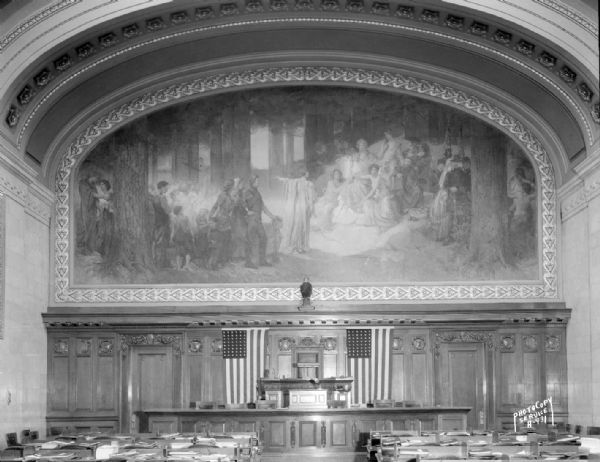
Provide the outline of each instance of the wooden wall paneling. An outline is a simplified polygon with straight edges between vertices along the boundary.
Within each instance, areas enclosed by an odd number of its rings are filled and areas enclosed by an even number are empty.
[[[104,413],[108,413],[116,415],[119,411],[117,406],[119,391],[118,368],[118,349],[116,346],[116,337],[114,334],[98,335],[93,351],[94,357],[96,364],[95,368],[96,374],[94,379],[95,383],[94,408],[96,412]]]
[[[284,450],[288,444],[288,436],[290,432],[288,430],[289,424],[284,420],[274,420],[276,419],[267,421],[265,428],[265,439],[264,443],[267,448],[271,450]]]
[[[523,404],[522,384],[523,374],[523,361],[522,350],[519,343],[517,345],[517,335],[514,329],[510,331],[502,331],[498,332],[497,364],[498,365],[496,377],[497,389],[496,394],[497,398],[496,405],[497,411],[501,413],[509,413],[518,408]]]
[[[94,380],[97,373],[94,369],[92,354],[94,339],[88,336],[77,335],[74,339],[74,359],[75,363],[74,368],[73,407],[73,411],[78,412],[93,411],[94,387]]]
[[[121,431],[133,432],[146,427],[148,422],[138,422],[134,413],[143,409],[156,408],[182,408],[182,364],[181,360],[182,350],[182,334],[126,334],[121,336],[122,364],[122,394]]]
[[[68,413],[70,410],[70,379],[71,363],[70,359],[71,343],[70,338],[64,335],[49,335],[48,340],[48,408],[49,414],[56,413]]]
[[[293,363],[293,351],[299,347],[309,348],[313,346],[322,348],[322,370],[318,373],[322,377],[338,377],[346,374],[345,340],[345,329],[303,329],[299,330],[281,329],[271,329],[268,334],[268,345],[267,349],[268,355],[267,368],[271,378],[284,378],[296,377],[297,372]]]
[[[436,368],[436,404],[451,406],[468,406],[472,408],[467,417],[467,427],[474,429],[482,429],[488,426],[489,413],[489,376],[488,369],[491,365],[491,348],[493,344],[493,336],[490,332],[474,331],[449,331],[435,334]]]
[[[540,399],[545,391],[542,383],[543,355],[543,346],[541,335],[537,332],[529,330],[525,330],[520,336],[522,354],[523,356],[523,376],[522,387],[523,405],[528,406]]]
[[[396,401],[413,401],[422,405],[429,405],[433,403],[433,366],[431,356],[431,349],[428,329],[394,329],[392,344],[392,398]]]
[[[348,445],[350,440],[350,421],[346,420],[332,420],[330,423],[330,427],[329,431],[328,440],[333,448],[337,446],[343,447]]]
[[[553,410],[555,414],[568,412],[568,406],[567,397],[568,389],[567,364],[565,343],[565,328],[561,329],[547,329],[544,334],[544,358],[545,372],[544,376],[545,386],[545,395],[539,399],[552,397]]]
[[[182,376],[184,399],[183,397],[184,406],[192,405],[195,401],[225,403],[225,381],[224,362],[222,356],[222,339],[219,331],[197,329],[186,332],[184,350],[184,364]]]

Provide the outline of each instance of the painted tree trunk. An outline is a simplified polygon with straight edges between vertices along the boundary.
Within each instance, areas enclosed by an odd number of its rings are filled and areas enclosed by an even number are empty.
[[[149,212],[149,197],[147,180],[148,162],[148,142],[136,132],[136,126],[122,130],[115,139],[114,171],[119,173],[115,176],[113,188],[114,220],[114,236],[109,253],[108,264],[114,268],[121,264],[130,271],[143,272],[154,266],[151,256],[152,216]]]
[[[474,140],[472,160],[472,216],[469,249],[471,260],[477,263],[479,267],[492,270],[499,265],[505,266],[507,262],[506,258],[507,252],[507,194],[506,190],[507,178],[506,142],[505,138],[487,126],[483,126],[479,136]]]

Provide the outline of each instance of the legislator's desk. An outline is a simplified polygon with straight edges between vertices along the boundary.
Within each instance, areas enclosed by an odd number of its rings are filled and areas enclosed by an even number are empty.
[[[162,433],[177,432],[192,432],[203,434],[218,432],[232,432],[241,431],[258,433],[264,452],[282,452],[292,450],[310,452],[319,449],[325,448],[329,451],[363,451],[372,430],[405,430],[416,431],[438,430],[443,431],[466,430],[468,407],[353,408],[309,409],[151,409],[136,412],[140,432]]]

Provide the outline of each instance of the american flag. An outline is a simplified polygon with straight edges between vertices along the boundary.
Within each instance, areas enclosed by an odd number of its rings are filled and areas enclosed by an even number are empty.
[[[256,387],[258,378],[262,376],[265,366],[266,334],[267,328],[243,328],[222,330],[223,344],[223,357],[225,361],[226,399],[227,404],[255,402],[257,397]]]
[[[391,399],[391,349],[392,327],[379,327],[364,329],[347,329],[347,342],[348,370],[354,379],[353,386],[353,403],[364,403],[371,402],[376,399]]]

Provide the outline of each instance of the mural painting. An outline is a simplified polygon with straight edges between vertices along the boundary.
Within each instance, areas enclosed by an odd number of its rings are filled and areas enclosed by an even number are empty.
[[[521,148],[498,130],[469,115],[437,103],[415,97],[361,89],[305,86],[226,93],[163,109],[133,121],[95,145],[78,167],[72,196],[76,239],[73,278],[74,285],[157,284],[276,284],[302,281],[307,274],[313,283],[340,284],[532,280],[539,279],[535,169]]]

